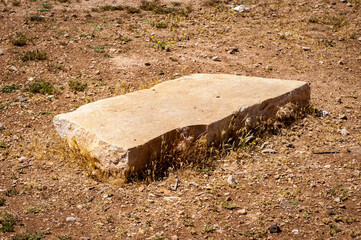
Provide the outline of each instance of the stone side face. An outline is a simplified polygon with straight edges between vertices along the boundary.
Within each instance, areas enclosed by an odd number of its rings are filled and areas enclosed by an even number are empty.
[[[208,145],[219,142],[225,134],[229,134],[229,124],[236,115],[235,128],[241,128],[245,120],[252,122],[258,117],[269,118],[274,118],[279,108],[291,102],[303,106],[308,105],[310,98],[310,89],[307,83],[295,81],[287,81],[219,74],[196,74],[159,84],[150,89],[139,91],[121,96],[102,100],[82,106],[76,111],[55,116],[53,122],[58,133],[71,147],[76,148],[83,154],[92,158],[99,169],[119,172],[123,172],[127,169],[143,169],[150,161],[159,158],[163,145],[176,147],[180,149],[192,143],[201,136],[205,137]]]

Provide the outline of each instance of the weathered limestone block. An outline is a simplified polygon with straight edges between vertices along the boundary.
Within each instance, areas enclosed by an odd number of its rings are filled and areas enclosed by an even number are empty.
[[[166,142],[172,144],[172,142],[181,139],[190,144],[200,136],[205,136],[208,144],[221,140],[222,135],[228,128],[232,118],[237,117],[237,123],[240,128],[245,118],[252,119],[261,116],[265,118],[274,117],[279,108],[290,102],[305,106],[309,103],[310,95],[310,89],[307,83],[298,81],[271,79],[221,74],[194,74],[177,79],[161,83],[149,89],[134,92],[90,103],[80,107],[75,111],[58,115],[54,119],[54,124],[59,135],[67,141],[71,147],[77,146],[83,154],[87,154],[96,160],[96,164],[100,169],[121,172],[128,168],[142,169],[149,162],[159,157],[161,150],[162,143]]]

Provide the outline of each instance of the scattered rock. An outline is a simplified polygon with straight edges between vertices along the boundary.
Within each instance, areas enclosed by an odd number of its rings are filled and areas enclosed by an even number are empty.
[[[340,116],[339,114],[339,119],[346,120],[348,119],[346,115],[342,114]]]
[[[19,70],[14,66],[10,66],[8,69],[11,71],[16,72]]]
[[[277,223],[273,223],[268,229],[270,232],[271,233],[278,233],[282,232],[280,228]]]
[[[81,237],[80,240],[90,240],[90,237]]]
[[[172,237],[171,235],[171,240],[178,240],[178,236],[177,235],[173,235]]]
[[[331,165],[325,165],[324,168],[328,168],[327,169],[331,168]]]
[[[148,62],[147,63],[146,61],[145,66],[150,66],[152,64]]]
[[[247,214],[246,209],[241,209],[236,212],[242,215],[246,215]]]
[[[27,98],[20,96],[19,95],[18,100],[21,102],[26,102],[29,100]]]
[[[347,7],[351,7],[354,6],[350,3],[347,3],[346,5]]]
[[[245,5],[241,5],[234,7],[231,9],[237,12],[248,12],[251,10],[249,8],[244,6]]]
[[[72,221],[76,221],[76,218],[74,217],[67,217],[66,220],[68,222]]]
[[[21,163],[23,163],[29,160],[27,157],[23,156],[21,157],[17,160]]]
[[[0,131],[5,129],[4,125],[1,123],[0,124]]]
[[[328,116],[329,114],[329,112],[323,110],[319,110],[316,108],[315,107],[315,112],[316,116]]]
[[[349,135],[350,134],[349,131],[348,131],[344,128],[340,130],[340,133],[343,135]]]
[[[218,56],[214,56],[212,59],[213,61],[217,61],[220,62],[221,60],[222,59]]]
[[[302,49],[305,51],[310,51],[311,49],[312,48],[308,47],[303,46]]]
[[[342,104],[342,98],[340,97],[338,97],[335,99],[337,103]]]
[[[277,153],[274,149],[268,148],[265,149],[260,152],[267,154],[273,154]]]
[[[0,56],[3,55],[4,55],[4,53],[1,49],[0,51]]]
[[[340,65],[344,65],[344,61],[342,59],[338,61],[339,66]]]
[[[346,3],[348,1],[346,0],[340,0],[341,3]]]
[[[189,185],[197,187],[199,187],[199,185],[195,182],[189,182]]]
[[[227,183],[230,185],[237,183],[236,182],[234,178],[232,177],[234,176],[229,176],[227,180]]]
[[[299,230],[297,229],[293,229],[292,232],[294,234],[299,234]]]
[[[341,203],[341,201],[339,197],[337,197],[333,200],[336,201],[334,202]]]
[[[238,52],[239,52],[238,48],[233,48],[227,52],[230,54],[234,54]]]

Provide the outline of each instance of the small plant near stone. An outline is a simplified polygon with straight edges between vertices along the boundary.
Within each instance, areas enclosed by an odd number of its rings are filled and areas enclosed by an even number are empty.
[[[155,14],[171,14],[176,15],[187,16],[192,12],[192,8],[190,5],[185,7],[186,8],[179,8],[163,6],[160,2],[159,0],[147,1],[143,0],[139,8],[142,10],[146,11],[150,11],[154,13]],[[177,4],[175,5],[173,4],[173,6],[174,6],[181,6]]]
[[[351,238],[359,238],[357,237],[361,236],[361,231],[359,231],[351,230],[349,235],[350,235]]]
[[[176,41],[172,41],[169,37],[167,41],[159,39],[158,40],[154,39],[154,36],[151,36],[151,41],[154,43],[153,47],[163,50],[171,51],[170,50],[170,46],[176,43]]]
[[[8,144],[7,146],[4,141],[0,141],[0,149],[4,149],[8,148]],[[3,109],[2,106],[4,105],[0,104],[0,113]]]
[[[21,2],[17,0],[14,0],[12,3],[13,6],[20,6]]]
[[[19,33],[15,36],[17,37],[10,42],[15,46],[25,46],[27,44],[27,40],[28,40],[24,34],[20,33]]]
[[[10,84],[12,85],[7,85],[2,88],[2,93],[11,93],[19,89],[19,88],[20,87],[15,84]]]
[[[344,188],[343,188],[340,186],[336,186],[331,188],[327,191],[327,194],[332,196],[336,196],[340,198],[340,201],[345,201],[347,200],[349,196],[348,195],[348,190]]]
[[[122,44],[125,44],[133,40],[131,39],[133,38],[125,37],[124,36],[120,34],[118,38],[116,38],[120,40]]]
[[[168,27],[168,23],[163,21],[155,23],[154,22],[154,27],[158,28],[159,29],[163,29]]]
[[[127,13],[132,14],[140,13],[140,10],[137,8],[126,6],[125,8],[127,12]]]
[[[53,6],[48,2],[43,2],[41,5],[43,9],[49,10],[53,8]]]
[[[106,6],[101,6],[99,9],[102,11],[120,11],[124,10],[124,6],[120,5],[115,6],[109,5],[104,5]]]
[[[341,230],[336,224],[329,224],[329,230],[328,230],[330,235],[333,236],[334,236],[338,233],[342,231]]]
[[[172,4],[172,5],[176,7],[182,6],[181,5],[181,3],[180,2],[176,2],[174,1],[170,3]]]
[[[189,219],[185,219],[183,222],[184,226],[189,227],[193,227],[194,225],[194,221],[193,221]]]
[[[31,16],[27,19],[33,22],[43,22],[45,20],[44,16],[43,16],[33,15],[35,16]]]
[[[22,60],[24,62],[36,60],[43,61],[43,60],[47,60],[47,56],[46,52],[39,50],[36,50],[32,51],[28,51],[23,55]]]
[[[5,196],[10,197],[14,196],[19,194],[19,192],[16,188],[12,188],[4,192]]]
[[[206,224],[204,228],[201,232],[203,234],[214,232],[216,230],[214,226],[210,224]]]
[[[72,240],[72,237],[71,237],[67,235],[62,235],[64,236],[58,236],[58,239],[61,240]]]
[[[41,94],[47,94],[51,95],[54,94],[55,90],[55,89],[52,83],[49,82],[44,80],[45,79],[37,79],[32,83],[30,83],[26,85],[25,90],[34,94],[40,93]]]
[[[309,22],[312,23],[319,23],[319,19],[316,17],[313,16],[309,18]]]
[[[221,200],[221,203],[222,207],[223,207],[230,210],[238,208],[239,207],[235,204],[229,202],[225,200]]]
[[[358,220],[358,219],[354,217],[345,217],[344,220],[344,222],[348,224],[352,224],[359,221]]]
[[[108,58],[115,58],[109,54],[108,55],[107,53],[103,55],[103,57]]]
[[[45,212],[48,208],[46,205],[40,204],[42,205],[34,206],[30,206],[25,208],[25,213],[31,213],[36,214],[41,212]]]
[[[104,53],[105,51],[105,46],[103,45],[97,45],[93,46],[87,46],[90,48],[94,50],[95,52],[100,53]]]
[[[239,235],[247,237],[251,239],[262,239],[260,238],[264,239],[267,234],[267,230],[265,229],[255,229],[257,228],[249,230],[247,229],[239,232],[238,231]]]
[[[14,232],[14,226],[20,223],[18,218],[15,216],[6,211],[0,211],[0,231],[3,232]]]
[[[204,2],[205,7],[206,6],[215,7],[223,3],[221,0],[208,0]]]
[[[14,235],[12,238],[12,240],[39,240],[45,238],[46,233],[37,233],[36,231],[32,233],[31,232],[27,232],[19,234]]]
[[[87,87],[87,83],[83,83],[77,80],[70,80],[68,83],[69,88],[74,91],[84,91]]]
[[[0,197],[0,207],[5,205],[6,199],[2,197]]]

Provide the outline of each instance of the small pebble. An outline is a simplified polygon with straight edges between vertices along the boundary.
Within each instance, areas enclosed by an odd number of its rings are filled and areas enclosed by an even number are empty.
[[[0,131],[5,129],[4,125],[1,123],[0,124]]]
[[[21,157],[17,160],[21,163],[25,163],[24,162],[28,161],[28,158],[24,156]]]
[[[342,114],[340,116],[339,114],[339,119],[346,120],[348,119],[346,115]]]
[[[303,47],[301,48],[305,51],[310,51],[312,49],[309,47]]]
[[[14,66],[10,66],[8,69],[11,71],[17,72],[19,70]]]
[[[76,218],[74,217],[67,217],[66,220],[67,222],[72,221],[76,221]]]
[[[29,100],[27,98],[20,96],[19,95],[18,100],[21,102],[26,102]]]
[[[236,182],[234,178],[232,177],[234,176],[229,176],[227,180],[227,183],[230,185],[237,183]]]
[[[246,209],[241,209],[236,212],[242,215],[246,215],[247,214]]]
[[[211,59],[214,61],[216,61],[220,62],[221,60],[219,56],[215,56]]]
[[[199,187],[199,185],[195,182],[189,182],[189,185],[197,187]]]
[[[299,234],[299,230],[297,229],[293,229],[292,232],[294,234]]]
[[[0,56],[3,55],[4,55],[4,53],[1,49],[0,51]]]
[[[325,165],[324,167],[328,169],[331,168],[331,165]]]
[[[343,135],[349,135],[350,134],[349,131],[348,131],[344,128],[339,132]]]
[[[277,153],[274,149],[268,148],[265,149],[260,152],[264,153],[273,154]]]
[[[279,224],[275,223],[271,225],[268,229],[270,232],[271,233],[280,233],[281,231],[281,230],[278,225]]]

